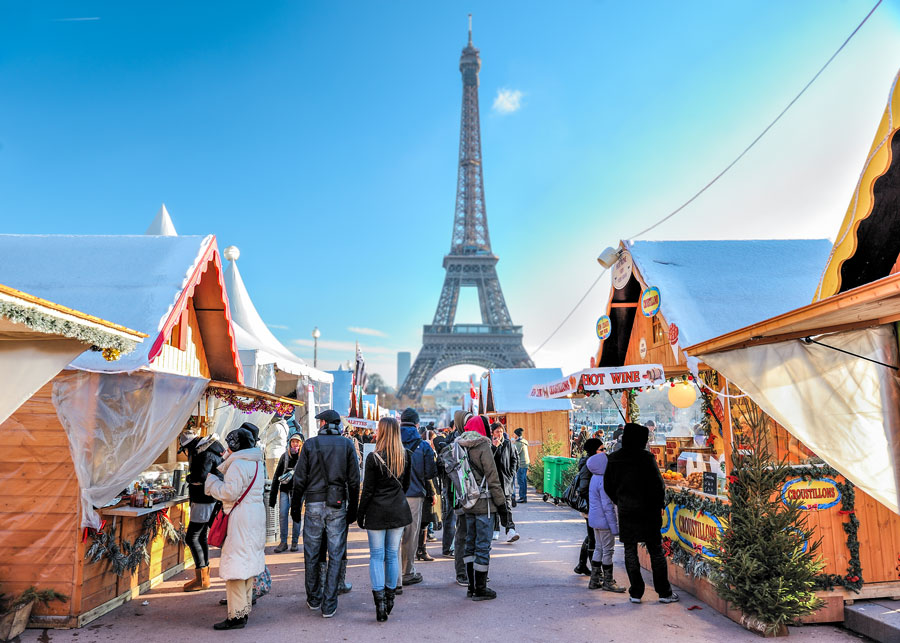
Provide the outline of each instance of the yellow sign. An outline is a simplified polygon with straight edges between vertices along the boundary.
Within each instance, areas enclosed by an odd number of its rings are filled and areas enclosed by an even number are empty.
[[[662,535],[678,543],[687,551],[709,558],[716,558],[716,541],[724,531],[726,524],[721,518],[673,504],[669,504],[666,508],[666,513],[663,520]]]
[[[782,501],[786,504],[791,503],[799,503],[803,511],[816,511],[829,509],[841,502],[841,492],[835,481],[829,478],[806,480],[797,478],[787,481],[783,486],[781,492]]]

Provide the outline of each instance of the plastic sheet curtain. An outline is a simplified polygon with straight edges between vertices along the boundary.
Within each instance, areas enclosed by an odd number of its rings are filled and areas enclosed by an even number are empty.
[[[749,395],[763,410],[819,456],[870,495],[898,514],[900,470],[900,388],[895,370],[858,357],[799,340],[788,341],[699,356],[701,360],[714,368]],[[875,328],[825,335],[814,338],[822,343],[887,364],[898,365],[897,339],[892,325]]]
[[[69,364],[74,359],[86,349],[86,344],[74,339],[40,337],[25,339],[4,339],[0,333],[0,394],[0,425],[4,422],[12,413]]]
[[[209,380],[140,370],[129,374],[103,374],[78,371],[62,376],[54,382],[52,397],[57,414],[67,434],[71,453],[80,488],[82,504],[82,526],[99,528],[101,519],[93,507],[102,507],[111,501],[159,457],[172,443],[183,428],[206,388]]]

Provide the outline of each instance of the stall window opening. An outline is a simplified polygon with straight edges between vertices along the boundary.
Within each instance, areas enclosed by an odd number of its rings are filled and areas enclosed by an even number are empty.
[[[652,334],[654,347],[665,343],[667,336],[667,334],[659,317],[659,315],[654,315],[652,318]]]

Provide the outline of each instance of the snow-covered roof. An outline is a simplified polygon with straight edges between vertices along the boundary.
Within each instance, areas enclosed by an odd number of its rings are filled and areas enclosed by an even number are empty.
[[[627,241],[626,246],[646,286],[657,286],[660,291],[661,311],[667,323],[678,325],[679,343],[682,347],[698,343],[808,304],[812,298],[833,244],[826,239],[785,240]]]
[[[155,218],[146,231],[144,235],[177,236],[174,225],[165,205],[166,204],[162,204]]]
[[[539,412],[561,410],[572,410],[571,399],[530,398],[530,393],[534,386],[561,379],[563,375],[561,368],[523,368],[521,369],[494,369],[490,371],[490,386],[496,411],[501,413],[522,412]]]
[[[333,378],[332,392],[333,396],[332,408],[342,416],[348,417],[350,409],[350,397],[351,393],[353,372],[349,370],[342,370],[327,371]]]
[[[232,321],[239,350],[257,350],[257,363],[262,364],[274,363],[277,369],[298,376],[306,376],[321,382],[332,382],[332,375],[308,365],[288,349],[274,336],[257,311],[251,299],[237,267],[236,262],[240,255],[239,249],[230,245],[223,253],[229,264],[225,272],[225,283],[228,295]]]
[[[211,245],[215,243],[214,236],[84,236],[62,235],[0,235],[0,282],[12,287],[76,310],[86,310],[103,319],[107,319],[150,336],[132,351],[114,362],[107,362],[99,353],[86,352],[72,362],[73,367],[85,370],[105,372],[129,372],[150,364],[150,353],[183,291],[187,288]]]

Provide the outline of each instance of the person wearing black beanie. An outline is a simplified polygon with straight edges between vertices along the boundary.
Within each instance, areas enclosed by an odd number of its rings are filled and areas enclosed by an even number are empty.
[[[591,438],[585,441],[583,447],[583,454],[577,465],[578,471],[576,478],[577,488],[580,496],[587,499],[588,497],[591,474],[586,465],[587,460],[597,452],[603,445],[602,440]],[[581,545],[578,564],[573,570],[575,574],[590,576],[591,572],[590,562],[595,548],[595,535],[593,530],[589,525],[587,516],[583,514],[587,529],[587,534]]]
[[[604,491],[618,508],[619,537],[625,548],[625,565],[630,585],[629,592],[631,603],[640,603],[645,589],[637,553],[638,543],[644,543],[650,557],[654,588],[661,603],[677,602],[679,597],[672,589],[668,579],[666,558],[663,552],[661,539],[662,513],[665,507],[665,486],[653,455],[645,449],[649,436],[649,428],[635,423],[627,423],[623,429],[621,449],[610,455],[604,479]]]

